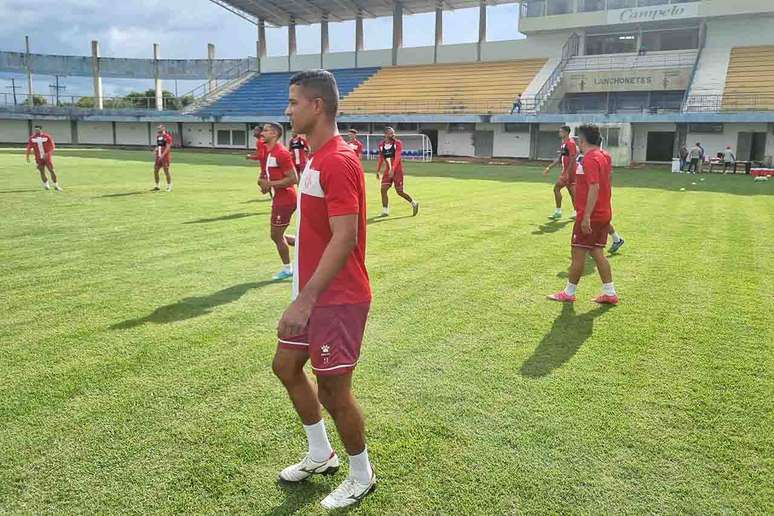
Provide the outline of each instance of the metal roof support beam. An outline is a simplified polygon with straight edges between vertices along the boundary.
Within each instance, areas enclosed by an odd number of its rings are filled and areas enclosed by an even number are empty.
[[[321,23],[321,37],[320,60],[320,68],[325,68],[324,61],[325,55],[329,53],[329,31],[328,20],[327,15],[322,18]]]
[[[435,33],[434,54],[434,58],[433,62],[436,63],[438,62],[438,51],[443,42],[443,12],[441,3],[439,3],[435,11]]]
[[[288,71],[292,71],[292,60],[296,55],[297,51],[296,34],[296,23],[295,19],[291,19],[290,23],[288,26]]]
[[[483,0],[479,7],[479,32],[477,46],[477,61],[482,61],[482,47],[486,40],[487,16],[486,4]]]
[[[259,18],[257,26],[257,72],[260,73],[261,71],[261,61],[266,57],[267,51],[266,35],[265,26],[265,21]]]
[[[357,68],[359,65],[359,54],[363,49],[364,45],[363,24],[363,15],[361,11],[358,11],[355,22],[355,67]]]
[[[402,48],[403,24],[403,7],[401,3],[396,2],[393,11],[393,25],[392,58],[392,65],[398,65],[398,53],[400,48]]]

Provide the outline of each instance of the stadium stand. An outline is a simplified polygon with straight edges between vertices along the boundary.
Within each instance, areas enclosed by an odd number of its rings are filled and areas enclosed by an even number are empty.
[[[774,46],[752,46],[750,47],[736,47],[732,49],[723,98],[722,110],[726,111],[747,110],[757,109],[770,110],[774,109]]]
[[[508,113],[516,95],[522,93],[544,65],[547,59],[530,59],[525,60],[478,63],[462,63],[412,66],[399,66],[382,68],[356,89],[342,101],[340,109],[345,114],[395,113],[447,113],[466,114],[489,113]]]
[[[282,116],[287,105],[287,89],[289,80],[293,73],[285,72],[283,73],[268,73],[257,75],[246,81],[233,91],[215,100],[212,104],[201,107],[195,114],[205,116],[215,116],[233,114],[262,115],[269,116]],[[342,97],[347,95],[359,85],[379,70],[379,68],[333,69],[339,88]]]

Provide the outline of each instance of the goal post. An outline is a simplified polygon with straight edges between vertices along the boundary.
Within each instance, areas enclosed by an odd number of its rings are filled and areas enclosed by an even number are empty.
[[[431,162],[433,157],[434,149],[428,136],[424,134],[407,134],[401,133],[395,136],[403,143],[402,159],[405,160]],[[363,144],[363,155],[364,159],[373,160],[378,159],[378,148],[379,144],[384,138],[384,134],[358,134],[357,137]]]

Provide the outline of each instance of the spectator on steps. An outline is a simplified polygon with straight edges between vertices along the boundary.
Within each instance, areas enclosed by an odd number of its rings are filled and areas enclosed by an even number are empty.
[[[519,94],[514,101],[510,114],[514,114],[514,110],[517,114],[521,114],[522,105],[522,101],[521,94]]]

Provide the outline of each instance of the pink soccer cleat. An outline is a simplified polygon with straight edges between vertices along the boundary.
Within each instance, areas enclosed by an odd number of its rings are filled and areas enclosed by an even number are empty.
[[[576,296],[567,294],[564,290],[548,296],[547,295],[547,299],[559,302],[576,302]]]
[[[616,305],[619,303],[619,299],[617,295],[612,295],[602,294],[592,299],[593,302],[600,304],[605,304]]]

